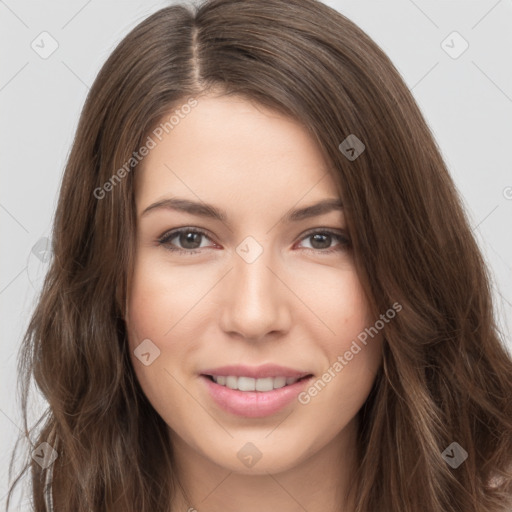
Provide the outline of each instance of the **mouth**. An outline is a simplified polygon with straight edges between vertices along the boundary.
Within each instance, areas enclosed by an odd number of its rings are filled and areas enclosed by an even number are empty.
[[[242,375],[237,376],[229,375],[221,375],[201,374],[200,378],[204,385],[204,390],[214,405],[230,414],[249,419],[263,418],[274,415],[296,402],[299,395],[313,378],[313,373],[286,377],[282,375],[255,378]]]
[[[221,375],[214,375],[202,374],[202,376],[219,385],[230,389],[245,392],[269,392],[278,389],[291,386],[298,382],[309,379],[314,375],[308,374],[301,377],[288,377],[279,375],[274,377],[256,378],[245,376]]]

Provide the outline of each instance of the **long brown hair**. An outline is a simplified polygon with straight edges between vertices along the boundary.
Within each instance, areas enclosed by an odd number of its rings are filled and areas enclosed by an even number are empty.
[[[53,260],[25,336],[19,360],[26,437],[33,449],[46,441],[59,455],[47,469],[30,458],[22,472],[30,471],[35,512],[44,512],[49,470],[53,471],[53,511],[167,511],[179,484],[166,425],[144,396],[130,362],[124,318],[127,284],[133,268],[135,224],[133,179],[138,165],[132,157],[170,112],[213,91],[239,95],[299,120],[316,140],[332,169],[344,207],[357,269],[375,316],[397,301],[404,309],[384,327],[383,361],[372,390],[359,415],[359,470],[355,478],[356,512],[494,512],[510,510],[512,491],[512,361],[495,323],[489,277],[456,190],[431,133],[407,86],[387,56],[364,32],[344,16],[316,0],[211,0],[196,7],[179,5],[163,8],[143,21],[124,38],[100,70],[86,101],[63,178],[52,237]],[[28,393],[32,377],[48,403],[47,413],[29,430],[27,424]],[[467,459],[455,469],[441,455],[454,441],[467,452]],[[351,133],[364,143],[364,152],[350,160],[341,144]]]

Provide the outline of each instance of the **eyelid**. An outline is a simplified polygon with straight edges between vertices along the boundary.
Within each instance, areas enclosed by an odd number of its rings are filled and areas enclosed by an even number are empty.
[[[178,247],[171,249],[169,247],[165,247],[168,242],[177,236],[184,232],[192,232],[197,233],[202,235],[209,240],[213,242],[212,238],[207,231],[201,228],[189,226],[183,226],[185,227],[175,228],[167,231],[157,238],[158,244],[164,246],[167,250],[179,252],[195,253],[199,253],[204,247],[200,249],[183,249]]]
[[[336,246],[326,249],[318,249],[304,248],[305,250],[320,254],[327,254],[348,249],[351,245],[351,240],[347,232],[340,228],[317,227],[309,230],[301,234],[299,238],[299,242],[308,238],[315,234],[326,234],[335,237],[338,241],[342,248],[343,249],[337,249]]]
[[[172,252],[193,254],[197,254],[201,253],[202,249],[206,249],[207,247],[192,249],[185,249],[178,247],[173,248],[165,247],[168,242],[184,232],[191,232],[200,234],[217,245],[207,231],[202,228],[190,226],[182,226],[184,227],[174,228],[167,231],[157,238],[158,244],[164,246],[165,249]],[[342,228],[315,227],[303,232],[298,239],[299,242],[315,234],[326,234],[336,237],[341,245],[345,248],[351,245],[351,240],[348,234]],[[302,248],[308,251],[312,251],[316,253],[328,253],[337,251],[336,246],[331,248],[326,249]]]

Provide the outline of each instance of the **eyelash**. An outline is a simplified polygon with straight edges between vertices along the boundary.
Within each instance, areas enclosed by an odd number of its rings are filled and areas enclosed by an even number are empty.
[[[186,227],[173,230],[165,233],[157,240],[158,244],[162,246],[167,250],[180,254],[195,255],[202,253],[200,248],[192,249],[184,249],[170,245],[168,242],[183,233],[193,233],[200,234],[209,239],[208,233],[201,229],[197,228],[188,228]],[[334,252],[346,250],[350,245],[350,241],[346,236],[328,229],[321,229],[316,229],[307,233],[300,239],[302,240],[309,238],[317,234],[330,235],[340,242],[340,244],[329,249],[302,248],[308,251],[324,254],[330,254]]]

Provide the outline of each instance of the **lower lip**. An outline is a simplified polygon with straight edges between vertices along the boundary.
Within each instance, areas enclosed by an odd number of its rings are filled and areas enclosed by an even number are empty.
[[[202,380],[204,381],[211,397],[221,408],[230,413],[247,418],[256,418],[268,416],[276,413],[284,408],[293,401],[308,383],[312,377],[307,378],[281,388],[266,392],[246,391],[234,390],[225,386],[219,385],[204,375],[201,375]]]

